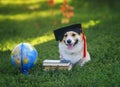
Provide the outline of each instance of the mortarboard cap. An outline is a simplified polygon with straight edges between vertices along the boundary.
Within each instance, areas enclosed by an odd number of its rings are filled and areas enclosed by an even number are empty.
[[[60,28],[56,30],[54,30],[54,34],[56,41],[61,41],[62,40],[65,33],[69,31],[73,31],[80,34],[81,32],[82,34],[82,29],[81,24],[74,24],[72,25]]]

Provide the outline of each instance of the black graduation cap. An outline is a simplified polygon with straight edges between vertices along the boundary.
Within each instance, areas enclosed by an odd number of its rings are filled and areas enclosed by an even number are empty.
[[[56,41],[62,41],[64,34],[69,31],[73,31],[79,34],[82,33],[82,29],[81,24],[74,24],[72,25],[60,28],[56,30],[54,30],[54,34]]]

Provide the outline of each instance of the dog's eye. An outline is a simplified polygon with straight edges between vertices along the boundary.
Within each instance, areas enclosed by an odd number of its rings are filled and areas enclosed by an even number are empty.
[[[72,34],[72,36],[75,36],[77,34]]]
[[[64,37],[67,37],[67,34],[65,34]]]

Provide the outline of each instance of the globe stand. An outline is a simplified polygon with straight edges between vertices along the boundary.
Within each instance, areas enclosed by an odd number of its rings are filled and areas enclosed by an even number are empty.
[[[22,70],[22,72],[24,75],[28,75],[28,74],[27,70]]]
[[[23,44],[22,42],[21,49],[21,64],[22,72],[24,75],[28,75],[27,71],[28,70],[24,69],[23,64]]]

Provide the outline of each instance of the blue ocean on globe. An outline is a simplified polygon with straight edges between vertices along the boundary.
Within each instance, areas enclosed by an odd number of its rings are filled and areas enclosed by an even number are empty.
[[[26,74],[28,70],[32,67],[33,67],[36,62],[38,56],[38,52],[37,51],[31,44],[25,43],[21,43],[19,44],[12,50],[11,57],[12,64],[17,67],[20,67],[22,70],[23,74]]]

